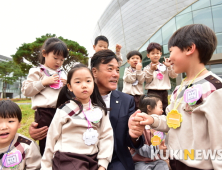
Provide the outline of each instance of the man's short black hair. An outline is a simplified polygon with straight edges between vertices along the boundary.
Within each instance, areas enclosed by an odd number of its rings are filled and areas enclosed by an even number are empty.
[[[109,42],[107,38],[105,36],[101,35],[97,37],[96,38],[94,44],[95,45],[97,45],[98,41],[103,41],[107,42],[107,43],[109,47]]]
[[[6,118],[18,118],[19,122],[21,121],[22,117],[21,109],[20,109],[18,105],[10,100],[1,100],[0,103],[0,117],[5,119]]]
[[[129,60],[132,56],[136,55],[140,57],[141,61],[142,60],[142,56],[141,53],[135,50],[136,51],[130,51],[127,55],[127,60]]]
[[[194,44],[196,45],[196,49],[198,50],[199,54],[200,63],[203,63],[205,66],[207,63],[211,58],[217,46],[217,39],[215,33],[208,27],[204,25],[200,24],[192,24],[183,27],[179,29],[173,34],[168,43],[168,47],[170,50],[170,48],[175,46],[182,50],[182,51]]]
[[[116,56],[114,52],[110,50],[102,50],[100,51],[95,53],[92,58],[91,61],[91,68],[95,67],[96,68],[98,69],[98,66],[101,64],[106,64],[110,62],[111,60],[116,59],[118,63],[119,61],[119,60]]]

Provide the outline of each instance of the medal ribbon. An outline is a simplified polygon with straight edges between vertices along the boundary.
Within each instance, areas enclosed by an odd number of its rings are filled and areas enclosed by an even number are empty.
[[[176,106],[176,102],[179,94],[182,90],[182,86],[184,81],[187,77],[183,79],[180,86],[179,90],[176,97],[174,106],[174,110],[176,110],[183,99],[183,95],[181,98],[178,104]],[[193,78],[191,82],[188,86],[188,89],[189,87],[200,74],[205,70],[207,69],[205,68],[203,69]]]
[[[91,128],[92,128],[92,126],[90,122],[87,118],[84,112],[85,111],[82,111],[88,123],[88,129]],[[90,109],[91,98],[89,101],[89,111]]]

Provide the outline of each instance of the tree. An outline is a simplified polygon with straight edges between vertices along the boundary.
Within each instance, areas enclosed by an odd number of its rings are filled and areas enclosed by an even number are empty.
[[[21,72],[20,67],[19,67],[12,61],[1,61],[0,64],[0,79],[2,83],[2,93],[3,93],[2,97],[5,98],[6,98],[6,89],[8,84],[13,84],[17,79],[18,81],[19,76],[19,72]]]
[[[42,36],[39,38],[35,38],[37,39],[33,42],[31,43],[25,43],[17,49],[17,52],[13,55],[12,56],[15,63],[19,64],[20,67],[23,73],[27,74],[30,68],[34,66],[38,66],[40,64],[38,58],[40,53],[40,49],[46,39],[52,37],[56,37],[56,35],[55,34],[51,35],[52,34],[47,34]],[[81,46],[76,42],[71,40],[65,39],[62,37],[57,37],[66,43],[69,50],[69,54],[68,56],[65,60],[63,64],[63,69],[67,72],[72,66],[75,62],[80,62],[84,64],[87,64],[88,60],[87,53],[87,51],[85,47]],[[31,63],[32,64],[29,64],[23,60],[25,59]]]

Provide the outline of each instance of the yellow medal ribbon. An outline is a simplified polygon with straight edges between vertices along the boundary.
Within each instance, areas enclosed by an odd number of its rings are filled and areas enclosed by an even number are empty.
[[[183,95],[181,98],[179,102],[178,103],[177,105],[176,102],[177,104],[177,99],[179,94],[182,90],[182,86],[184,81],[186,78],[184,78],[181,83],[180,87],[177,93],[177,95],[175,101],[174,108],[168,113],[167,118],[167,123],[168,127],[176,129],[176,128],[180,127],[180,125],[183,119],[182,118],[182,114],[178,112],[178,110],[177,109],[179,105],[183,99]],[[205,70],[207,69],[205,68],[203,69],[196,75],[188,86],[188,89],[189,87],[198,76]]]

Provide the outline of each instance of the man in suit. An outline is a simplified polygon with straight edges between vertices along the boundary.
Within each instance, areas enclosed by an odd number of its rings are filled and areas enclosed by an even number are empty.
[[[107,50],[103,50],[95,53],[91,60],[91,69],[99,90],[107,106],[110,110],[109,115],[114,134],[114,148],[112,160],[108,167],[108,170],[134,170],[134,164],[128,148],[129,147],[137,149],[143,145],[143,137],[140,137],[144,128],[143,126],[138,126],[137,122],[133,122],[133,120],[129,119],[131,115],[135,112],[135,105],[134,98],[127,94],[114,90],[116,89],[119,77],[119,70],[118,59],[113,51]],[[131,129],[128,128],[128,122]]]

